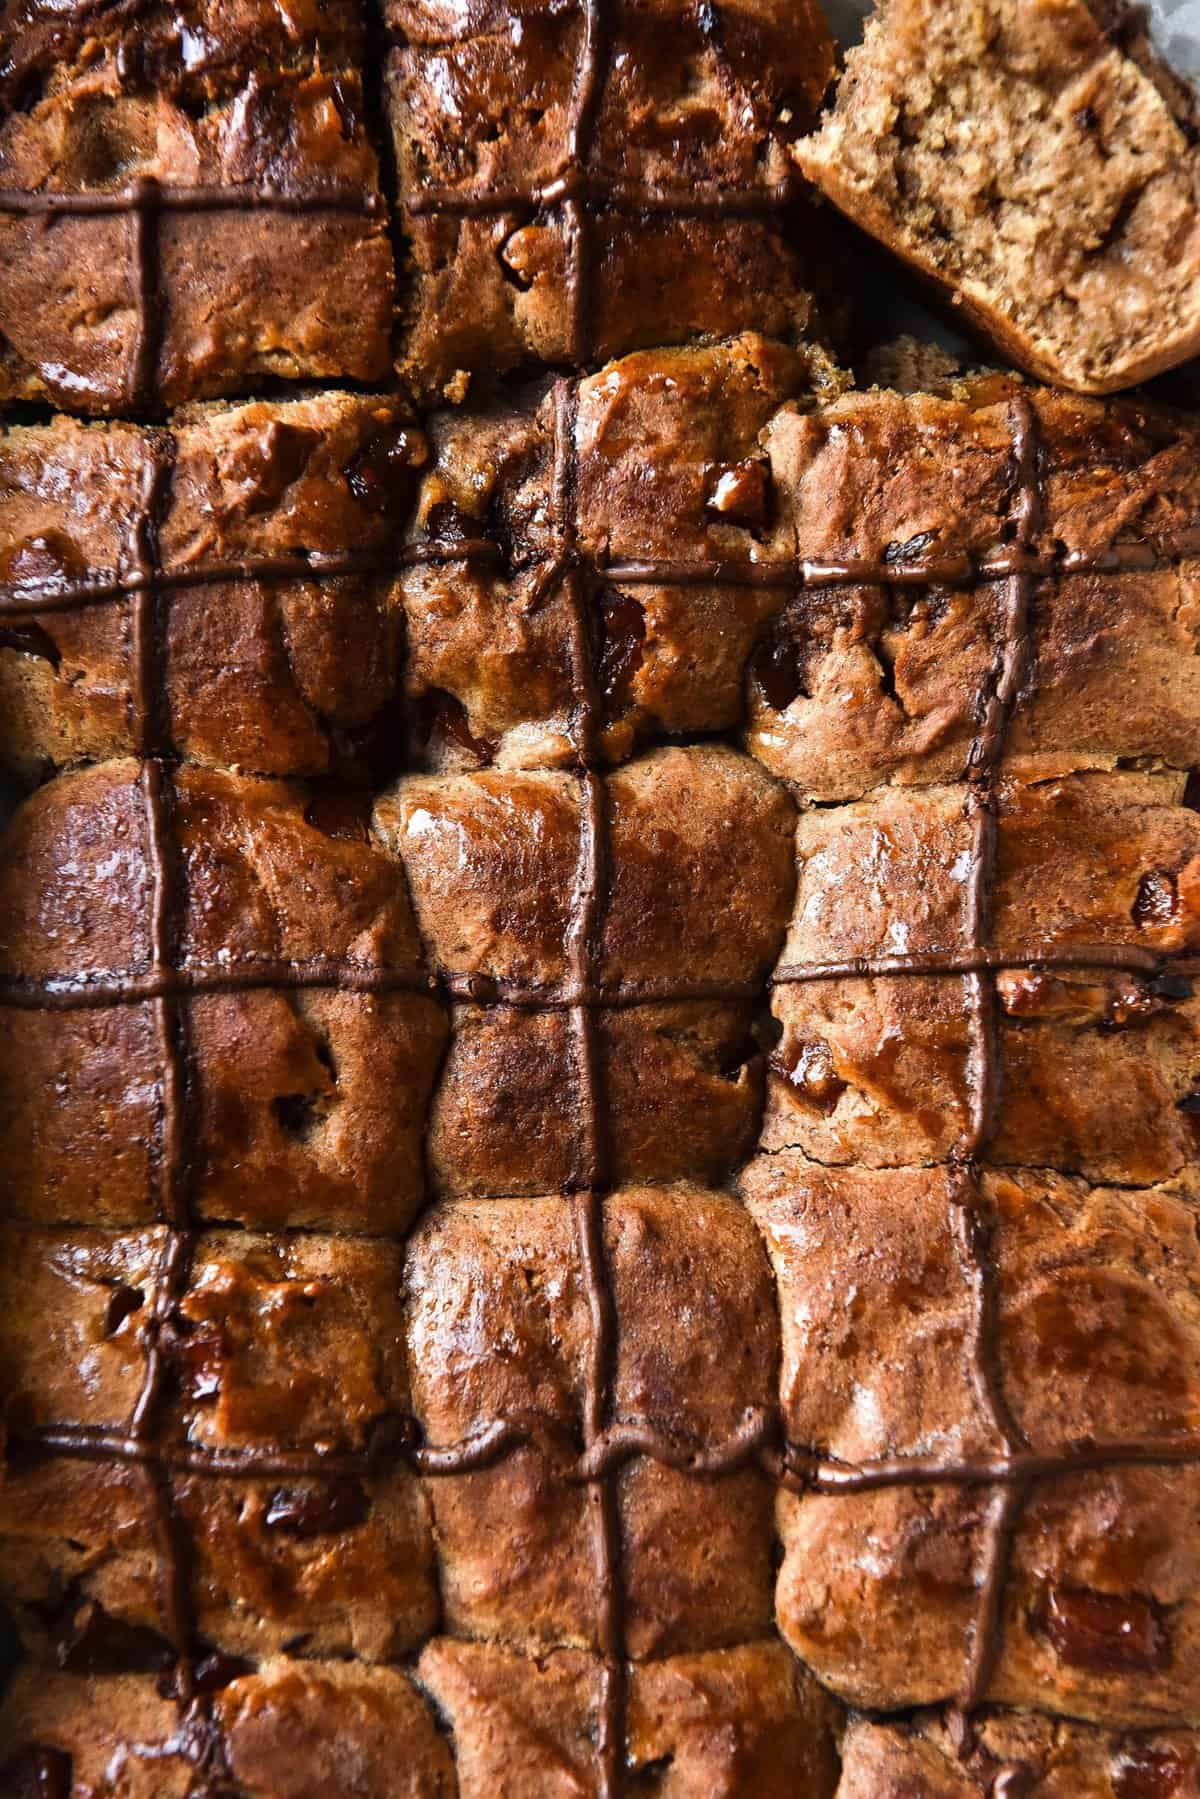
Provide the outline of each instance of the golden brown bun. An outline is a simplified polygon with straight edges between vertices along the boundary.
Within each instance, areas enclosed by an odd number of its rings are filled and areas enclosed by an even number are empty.
[[[332,967],[422,982],[424,962],[401,870],[366,839],[364,823],[328,818],[306,788],[191,768],[173,782],[167,875],[180,896],[175,961],[201,989],[186,1004],[194,1078],[193,1194],[201,1216],[275,1228],[286,1222],[380,1231],[415,1217],[424,1196],[423,1138],[427,1105],[445,1039],[445,1019],[433,1000],[416,991],[357,992],[287,987],[288,969]],[[81,770],[37,791],[12,823],[0,862],[0,969],[17,982],[56,980],[69,987],[101,981],[115,1003],[81,1010],[6,1009],[0,1114],[12,1122],[9,1206],[43,1220],[131,1223],[159,1216],[162,1198],[153,1125],[162,1102],[162,1053],[153,1001],[120,1004],[120,990],[144,977],[150,958],[148,902],[155,878],[144,784],[137,765],[127,760]]]
[[[278,8],[265,0],[241,0],[233,8],[205,0],[183,20],[175,9],[154,3],[132,16],[118,6],[72,17],[48,7],[11,8],[2,26],[6,107],[0,134],[0,185],[21,195],[114,196],[153,180],[170,193],[206,194],[223,203],[147,214],[141,234],[125,212],[82,208],[62,216],[17,209],[1,214],[0,394],[90,412],[149,412],[193,398],[254,388],[268,378],[377,380],[387,372],[394,281],[392,259],[378,187],[377,160],[363,120],[361,22],[352,6]],[[243,201],[264,191],[307,196],[318,204],[301,210]],[[150,274],[162,306],[145,303],[140,243],[148,241]],[[319,204],[337,193],[342,205]]]
[[[766,1639],[734,1649],[643,1663],[633,1670],[630,1689],[628,1765],[632,1782],[655,1799],[781,1799],[802,1791],[807,1799],[826,1799],[836,1780],[829,1702],[777,1644]],[[424,1649],[418,1675],[451,1720],[462,1792],[511,1799],[530,1793],[595,1792],[599,1776],[595,1744],[601,1709],[599,1663],[581,1652],[563,1650],[534,1662],[504,1648],[437,1638]]]
[[[824,237],[790,182],[786,146],[810,126],[833,68],[833,45],[818,5],[741,4],[727,8],[718,27],[679,3],[614,7],[601,57],[607,72],[587,140],[572,146],[570,120],[585,46],[583,14],[534,5],[461,11],[416,0],[388,0],[387,19],[400,38],[386,68],[387,103],[397,159],[399,198],[413,269],[400,367],[425,393],[451,395],[522,362],[593,362],[650,344],[685,342],[750,328],[793,340],[821,329],[814,291],[829,290],[829,253]],[[576,245],[570,210],[559,202],[498,204],[496,198],[553,187],[578,154],[594,189],[585,244]]]
[[[438,1481],[432,1491],[447,1620],[455,1633],[517,1642],[533,1651],[559,1644],[596,1647],[598,1597],[585,1488],[567,1478],[584,1405],[589,1338],[588,1302],[569,1205],[560,1198],[459,1202],[430,1211],[412,1240],[409,1345],[416,1409],[431,1445],[453,1445],[497,1419],[523,1418],[530,1442],[493,1468]],[[614,1415],[624,1426],[662,1432],[682,1449],[722,1442],[735,1435],[748,1409],[768,1403],[776,1343],[768,1277],[758,1238],[746,1213],[725,1195],[676,1187],[618,1191],[604,1209],[606,1251],[618,1312],[626,1321],[616,1373]],[[627,1636],[635,1657],[704,1651],[758,1636],[770,1621],[770,1485],[752,1468],[711,1481],[637,1458],[619,1476]],[[738,1356],[723,1359],[709,1325],[723,1318]],[[502,1515],[513,1521],[509,1535],[499,1540],[487,1520]],[[502,1361],[489,1348],[498,1340],[515,1346]]]
[[[2,1714],[0,1772],[21,1799],[135,1799],[401,1793],[830,1794],[850,1706],[846,1778],[1020,1791],[975,1754],[987,1728],[1018,1769],[1180,1784],[1200,1711],[1197,1666],[1196,981],[1200,850],[1193,628],[1196,433],[1155,410],[1069,400],[991,376],[922,394],[846,393],[821,357],[749,338],[656,353],[431,424],[429,452],[405,415],[352,395],[196,409],[142,432],[48,428],[85,500],[80,556],[106,570],[143,555],[127,501],[168,437],[177,463],[159,548],[181,568],[307,547],[387,558],[406,694],[383,766],[345,760],[341,725],[322,727],[323,778],[268,778],[222,762],[252,723],[287,764],[294,667],[193,712],[188,753],[76,762],[27,797],[0,847],[0,1144],[8,1179],[0,1237],[0,1595],[29,1665]],[[35,575],[63,498],[17,444],[13,585]],[[313,660],[354,689],[370,628],[341,663],[323,638]],[[216,610],[198,692],[224,655]]]
[[[1056,1175],[988,1175],[982,1180],[997,1304],[995,1381],[1019,1443],[1062,1464],[1056,1476],[1023,1489],[1007,1562],[1001,1629],[984,1697],[1125,1727],[1190,1721],[1196,1716],[1195,1643],[1200,1626],[1200,1572],[1189,1522],[1199,1492],[1196,1467],[1088,1462],[1087,1445],[1186,1442],[1194,1433],[1200,1390],[1189,1345],[1196,1325],[1195,1180],[1142,1191],[1092,1187]],[[938,1472],[1004,1460],[1005,1448],[979,1379],[972,1379],[977,1318],[956,1215],[956,1183],[948,1170],[823,1171],[792,1151],[752,1163],[743,1188],[775,1263],[784,1322],[783,1389],[788,1439],[849,1466],[913,1458],[930,1473],[852,1493],[784,1494],[778,1519],[786,1551],[776,1599],[781,1628],[795,1649],[842,1698],[884,1710],[951,1699],[966,1687],[980,1629],[980,1592],[1001,1490],[982,1474],[966,1484]],[[830,1317],[821,1305],[824,1293],[851,1293],[853,1302]]]
[[[960,1720],[937,1714],[922,1714],[909,1725],[858,1721],[849,1726],[841,1745],[842,1770],[837,1799],[965,1799],[1006,1790],[995,1783],[1008,1779],[1010,1789],[1038,1799],[1192,1799],[1200,1789],[1200,1746],[1194,1733],[1184,1730],[1124,1733],[1026,1713],[988,1710],[964,1734]]]
[[[594,977],[611,1004],[597,1016],[608,1089],[610,1152],[621,1180],[721,1179],[751,1143],[761,1092],[761,1056],[751,1007],[736,995],[751,994],[777,952],[793,887],[792,808],[754,763],[722,746],[664,749],[606,776],[607,901],[594,955]],[[405,864],[418,920],[433,964],[485,1004],[456,1006],[453,1037],[430,1126],[430,1160],[436,1186],[450,1194],[531,1193],[569,1183],[576,1173],[578,1094],[573,1027],[565,1009],[536,1012],[487,1002],[519,989],[549,997],[570,987],[567,941],[576,894],[581,824],[581,783],[566,772],[492,773],[408,778],[378,803],[376,829]],[[527,903],[514,909],[508,896],[520,885]]]
[[[451,1757],[425,1700],[400,1670],[267,1659],[256,1673],[238,1677],[214,1694],[211,1714],[194,1718],[190,1729],[179,1729],[176,1705],[148,1677],[93,1679],[31,1670],[17,1677],[0,1718],[0,1772],[13,1799],[51,1795],[82,1799],[189,1799],[219,1783],[243,1799],[325,1799],[333,1793],[353,1792],[365,1799],[449,1799],[456,1791]]]
[[[0,761],[27,781],[54,766],[126,754],[143,747],[264,774],[365,773],[388,748],[400,656],[401,613],[388,568],[427,444],[404,407],[393,400],[328,393],[302,400],[197,408],[177,416],[171,430],[81,425],[63,418],[46,427],[16,426],[0,437],[0,579],[6,607],[0,623]],[[137,634],[135,582],[143,574],[145,522],[154,517],[162,582],[151,601],[156,625],[147,649]],[[147,660],[152,714],[140,730],[139,664]],[[339,560],[350,572],[322,574],[320,558]],[[110,597],[89,602],[87,588],[109,589]]]

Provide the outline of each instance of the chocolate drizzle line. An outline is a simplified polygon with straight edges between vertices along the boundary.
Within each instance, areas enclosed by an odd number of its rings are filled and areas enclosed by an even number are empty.
[[[468,973],[382,966],[331,957],[286,960],[254,956],[226,961],[185,960],[168,969],[139,968],[32,977],[16,974],[0,976],[0,1005],[22,1010],[76,1011],[139,1004],[162,997],[273,990],[327,990],[368,995],[402,992],[489,1007],[535,1012],[589,1008],[621,1010],[649,1005],[700,1002],[738,1004],[757,997],[762,988],[756,982],[641,980],[568,982],[544,987]],[[1141,948],[1097,945],[1007,953],[967,951],[853,959],[838,963],[779,966],[770,978],[771,986],[854,979],[954,976],[979,970],[1025,969],[1118,971],[1151,978],[1170,972],[1185,976],[1200,976],[1200,961],[1193,957],[1166,957]],[[591,793],[603,797],[598,781]]]
[[[181,1702],[191,1697],[190,1624],[187,1588],[168,1476],[159,1456],[157,1434],[168,1375],[161,1340],[179,1289],[186,1280],[191,1250],[187,1233],[186,1156],[183,1114],[184,1069],[181,1036],[185,1024],[169,998],[154,1001],[154,1020],[162,1071],[158,1155],[159,1206],[168,1226],[148,1320],[143,1384],[131,1418],[130,1440],[140,1449],[154,1503],[166,1627],[177,1657],[177,1689]],[[168,813],[162,764],[150,758],[142,764],[141,777],[152,879],[151,908],[151,951],[156,963],[169,957],[170,870],[167,846]]]
[[[384,209],[380,197],[358,189],[328,187],[287,192],[243,183],[182,185],[160,184],[155,178],[144,176],[127,189],[77,191],[0,189],[0,213],[46,216],[85,216],[134,214],[147,210],[164,213],[266,210],[293,213],[336,210],[374,217]]]
[[[1067,945],[1037,949],[1002,951],[984,946],[955,950],[937,950],[872,957],[856,957],[837,962],[778,965],[771,977],[772,986],[817,981],[884,978],[896,976],[946,976],[1016,968],[1080,970],[1093,969],[1153,976],[1164,973],[1168,967],[1181,973],[1193,972],[1198,965],[1195,958],[1167,957],[1136,945]]]
[[[752,1407],[728,1435],[705,1442],[639,1421],[609,1423],[581,1453],[573,1433],[542,1416],[523,1412],[483,1419],[456,1443],[432,1444],[423,1441],[416,1417],[396,1417],[396,1430],[380,1449],[327,1453],[267,1445],[151,1444],[125,1431],[61,1422],[13,1432],[12,1442],[37,1452],[81,1460],[161,1466],[216,1479],[292,1478],[318,1480],[372,1474],[398,1464],[427,1479],[452,1478],[494,1467],[520,1448],[536,1447],[566,1481],[583,1484],[608,1478],[632,1459],[643,1458],[698,1478],[719,1478],[756,1466],[793,1493],[841,1497],[898,1489],[950,1487],[1029,1488],[1043,1481],[1125,1467],[1200,1467],[1200,1434],[1062,1444],[950,1461],[924,1456],[901,1456],[851,1464],[828,1458],[813,1449],[784,1441],[784,1415],[779,1409]]]
[[[997,999],[993,972],[980,967],[962,976],[972,1032],[968,1068],[972,1102],[962,1138],[951,1153],[951,1221],[972,1289],[971,1374],[979,1402],[1007,1456],[1026,1451],[1029,1445],[1006,1400],[999,1363],[997,1275],[991,1244],[994,1221],[982,1185],[981,1162],[997,1128],[1000,1073],[997,1054]],[[967,946],[979,955],[987,951],[991,935],[997,848],[997,779],[1008,729],[1028,660],[1032,576],[1019,568],[1008,577],[1002,640],[969,758],[965,811],[972,830],[972,846],[965,890]],[[1002,1645],[1004,1588],[1012,1541],[1024,1500],[1023,1484],[1002,1487],[995,1495],[987,1535],[982,1586],[961,1703],[968,1712],[984,1701]],[[1039,524],[1036,417],[1030,400],[1022,393],[1012,399],[1014,479],[1011,512],[1018,560],[1031,548]]]
[[[140,584],[134,603],[132,709],[145,826],[149,889],[149,977],[155,990],[150,998],[161,1074],[157,1171],[159,1213],[167,1228],[146,1326],[144,1375],[126,1438],[135,1460],[141,1463],[153,1500],[165,1629],[175,1653],[174,1687],[182,1724],[197,1742],[208,1741],[202,1727],[206,1703],[196,1690],[193,1619],[187,1552],[173,1500],[170,1471],[161,1437],[162,1416],[171,1378],[164,1341],[176,1305],[189,1280],[193,1243],[188,1115],[189,1055],[188,1014],[173,987],[181,880],[174,848],[174,793],[164,699],[162,625],[158,579],[160,560],[158,535],[173,472],[174,443],[154,461],[134,536]],[[154,251],[145,252],[152,273],[143,280],[144,319],[155,317]]]
[[[882,559],[821,560],[812,558],[724,561],[612,561],[574,549],[578,562],[611,583],[623,586],[718,586],[817,590],[848,585],[896,587],[938,585],[974,586],[1023,574],[1036,579],[1086,574],[1154,572],[1200,554],[1199,529],[1164,534],[1158,550],[1148,545],[1117,544],[1100,551],[1015,552],[986,557],[890,563]],[[505,561],[498,544],[486,539],[446,542],[433,539],[406,544],[394,553],[347,552],[246,558],[225,562],[201,562],[157,572],[156,581],[163,590],[248,580],[319,580],[354,574],[388,576],[422,564],[495,566]],[[121,601],[139,592],[144,578],[136,569],[129,576],[68,582],[54,577],[0,587],[0,614],[34,615]],[[553,584],[564,563],[560,550],[544,562],[544,583]]]
[[[161,281],[160,220],[162,189],[154,178],[144,177],[137,181],[133,190],[133,209],[130,216],[138,300],[138,332],[131,361],[130,400],[134,409],[149,412],[157,411],[158,373],[164,317],[164,299]]]
[[[610,1402],[617,1324],[603,1241],[603,1193],[594,1185],[573,1195],[572,1207],[577,1249],[589,1306],[591,1330],[583,1413],[584,1462],[597,1582],[597,1639],[602,1662],[601,1685],[602,1699],[597,1738],[601,1795],[613,1799],[622,1789],[626,1692],[618,1493],[605,1458],[598,1451]]]
[[[609,1184],[608,1118],[595,1008],[586,999],[595,985],[594,966],[609,880],[608,818],[598,742],[602,712],[588,640],[588,579],[578,553],[577,447],[579,383],[561,379],[554,389],[554,458],[552,496],[558,541],[558,578],[568,617],[573,746],[579,781],[580,831],[577,875],[566,945],[569,974],[578,998],[569,1011],[575,1049],[579,1127],[571,1217],[591,1325],[582,1419],[589,1516],[597,1587],[596,1641],[601,1657],[601,1704],[596,1743],[601,1799],[618,1799],[623,1782],[626,1694],[624,1607],[618,1493],[600,1449],[612,1400],[618,1326],[604,1243],[604,1196]],[[573,166],[582,171],[589,157],[608,67],[607,0],[586,0],[581,51],[572,93],[567,145]],[[564,205],[568,250],[569,343],[574,361],[586,361],[592,344],[592,225],[584,205],[571,198]]]
[[[157,572],[154,584],[161,590],[186,589],[202,585],[248,581],[319,581],[354,575],[388,577],[413,566],[458,563],[494,565],[503,559],[497,545],[482,540],[448,544],[429,542],[406,546],[399,554],[381,555],[354,551],[240,559],[227,562],[199,562]],[[145,576],[135,569],[128,577],[70,583],[50,580],[0,588],[0,613],[35,614],[72,610],[121,601],[137,595],[146,583]]]
[[[404,200],[408,214],[419,217],[442,213],[462,217],[489,217],[512,211],[541,211],[561,204],[640,215],[707,218],[770,216],[791,204],[797,190],[788,182],[765,184],[755,188],[676,189],[660,183],[634,183],[619,175],[595,168],[581,169],[569,158],[556,172],[540,182],[472,189],[429,186]]]
[[[567,131],[568,174],[582,183],[593,148],[599,113],[608,72],[611,46],[607,0],[584,0],[581,52],[574,76]],[[583,190],[564,195],[563,206],[567,245],[568,346],[571,359],[578,365],[590,360],[592,345],[593,278],[592,221]],[[571,466],[573,470],[575,450],[571,439]],[[574,516],[572,512],[570,530],[574,536]]]

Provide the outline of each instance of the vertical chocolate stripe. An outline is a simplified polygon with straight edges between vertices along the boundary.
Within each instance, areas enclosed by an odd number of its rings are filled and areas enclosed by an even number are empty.
[[[161,193],[158,182],[153,177],[140,177],[136,183],[131,196],[132,209],[130,219],[138,310],[138,330],[131,361],[129,398],[133,409],[144,414],[157,412],[159,402],[159,366],[163,331],[164,299],[161,280]]]
[[[174,787],[169,759],[165,661],[161,609],[159,531],[173,472],[173,453],[157,443],[135,536],[139,583],[133,599],[133,662],[131,693],[135,745],[139,758],[149,877],[148,916],[150,999],[161,1073],[161,1093],[158,1153],[159,1213],[168,1228],[148,1320],[144,1380],[130,1423],[130,1441],[143,1458],[144,1474],[153,1502],[164,1615],[176,1657],[175,1690],[182,1722],[187,1724],[202,1756],[213,1749],[211,1733],[194,1728],[204,1723],[203,1703],[195,1691],[195,1634],[186,1546],[173,1502],[170,1473],[163,1451],[160,1427],[170,1377],[164,1342],[174,1308],[188,1281],[192,1254],[191,1170],[188,1119],[189,1062],[187,996],[173,991],[178,965],[183,895],[174,844]],[[136,216],[141,220],[143,331],[139,352],[139,382],[156,359],[157,247],[147,248],[149,231],[156,231],[157,207],[147,188]]]
[[[993,1222],[982,1191],[981,1165],[998,1125],[1000,1070],[997,1049],[998,1020],[994,970],[984,969],[964,976],[972,1039],[968,1065],[972,1101],[966,1129],[952,1156],[952,1223],[972,1292],[972,1326],[969,1356],[974,1387],[1007,1457],[1030,1447],[1005,1398],[999,1355],[997,1273],[992,1248]],[[1008,576],[1002,640],[969,758],[966,812],[974,832],[965,896],[966,939],[969,951],[983,955],[991,948],[998,831],[998,778],[1012,715],[1028,662],[1032,576],[1020,570]],[[979,1603],[961,1702],[967,1712],[983,1703],[1003,1646],[1004,1592],[1013,1542],[1028,1489],[1020,1481],[995,1493],[989,1522]],[[1031,551],[1040,518],[1036,418],[1030,400],[1021,393],[1012,402],[1013,493],[1010,508],[1018,563]]]
[[[584,1406],[584,1455],[600,1442],[610,1414],[618,1325],[603,1241],[603,1196],[610,1181],[608,1110],[593,996],[598,932],[606,908],[609,883],[608,825],[599,743],[602,715],[591,655],[588,613],[590,589],[578,547],[578,382],[561,380],[555,390],[554,512],[559,534],[558,566],[567,604],[572,695],[572,732],[579,784],[580,838],[577,875],[567,941],[569,974],[582,1002],[571,1009],[578,1086],[579,1140],[576,1161],[577,1191],[572,1200],[577,1249],[589,1306],[591,1336]],[[626,1682],[617,1472],[600,1467],[587,1486],[598,1594],[597,1621],[602,1697],[597,1747],[602,1799],[617,1799],[623,1784]],[[582,175],[590,154],[608,66],[608,34],[603,0],[586,0],[581,56],[574,85],[568,143],[574,174]],[[570,352],[575,362],[587,361],[592,346],[593,268],[591,225],[582,202],[572,197],[565,204],[569,258],[568,295]]]

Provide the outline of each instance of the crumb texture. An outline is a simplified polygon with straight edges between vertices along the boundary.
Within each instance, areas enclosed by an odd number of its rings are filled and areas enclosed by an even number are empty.
[[[850,52],[834,107],[819,131],[796,148],[798,164],[842,210],[961,301],[969,318],[1012,359],[1042,377],[1085,392],[1126,388],[1195,354],[1200,341],[1200,221],[1195,97],[1154,56],[1136,14],[1077,0],[886,0],[868,24],[864,44]]]

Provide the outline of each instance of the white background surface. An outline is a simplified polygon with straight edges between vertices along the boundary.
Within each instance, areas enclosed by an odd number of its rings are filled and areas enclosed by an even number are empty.
[[[1155,18],[1156,34],[1161,50],[1177,68],[1200,78],[1200,0],[1156,0],[1150,9]]]

